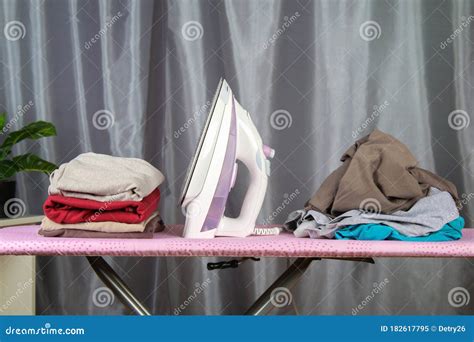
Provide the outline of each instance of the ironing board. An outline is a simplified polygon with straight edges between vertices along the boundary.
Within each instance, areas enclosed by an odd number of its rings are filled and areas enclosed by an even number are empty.
[[[257,316],[271,310],[271,292],[278,287],[292,288],[313,260],[325,259],[355,260],[374,263],[373,258],[380,257],[423,257],[474,258],[474,229],[464,229],[462,240],[450,242],[412,242],[388,241],[319,240],[296,238],[291,234],[285,232],[277,236],[253,237],[242,238],[186,239],[181,237],[183,226],[168,225],[163,232],[155,234],[154,239],[96,239],[48,238],[38,235],[39,226],[19,226],[0,229],[0,255],[68,256],[86,256],[93,269],[100,278],[128,308],[140,315],[150,315],[149,311],[141,303],[125,283],[101,256],[158,257],[225,257],[244,258],[235,262],[234,266],[246,258],[273,257],[296,258],[294,262],[262,295],[246,313]]]

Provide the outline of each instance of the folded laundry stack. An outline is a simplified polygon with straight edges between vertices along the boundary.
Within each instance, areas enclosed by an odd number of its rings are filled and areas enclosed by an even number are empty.
[[[388,134],[376,130],[369,135],[359,140],[344,153],[341,159],[343,164],[327,177],[313,197],[307,202],[305,208],[291,213],[284,226],[298,237],[374,240],[439,241],[457,240],[461,238],[464,221],[459,215],[457,204],[459,200],[456,188],[452,183],[426,170],[417,167],[417,161],[405,145]]]
[[[144,160],[133,158],[124,158],[92,153],[86,153],[80,155],[71,161],[62,165],[50,175],[49,195],[43,206],[45,217],[42,222],[39,234],[49,237],[122,238],[152,238],[154,233],[164,228],[158,210],[160,195],[158,187],[164,180],[164,176],[160,171]]]

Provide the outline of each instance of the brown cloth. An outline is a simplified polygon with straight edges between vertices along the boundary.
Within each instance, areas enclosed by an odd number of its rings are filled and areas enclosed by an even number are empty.
[[[40,229],[38,233],[39,234],[46,237],[77,238],[101,238],[103,239],[107,238],[134,239],[149,239],[153,238],[153,234],[159,232],[163,231],[165,227],[163,222],[159,215],[148,222],[143,232],[110,232],[96,231],[76,229],[68,229],[46,230]]]
[[[337,216],[353,209],[363,209],[365,203],[372,203],[377,212],[389,214],[399,210],[408,210],[421,198],[426,197],[431,186],[443,191],[448,191],[457,202],[458,200],[457,188],[452,183],[428,171],[417,167],[417,161],[405,145],[390,135],[375,129],[371,134],[360,139],[344,153],[340,160],[344,163],[329,175],[311,199],[306,203],[306,207],[316,210],[331,216]]]

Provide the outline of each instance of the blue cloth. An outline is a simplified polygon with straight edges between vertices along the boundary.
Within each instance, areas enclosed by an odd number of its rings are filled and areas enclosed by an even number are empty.
[[[439,231],[433,232],[426,236],[412,237],[405,236],[393,228],[383,224],[363,224],[341,227],[335,234],[335,239],[348,240],[394,240],[420,242],[433,242],[459,240],[462,236],[462,232],[461,231],[464,226],[464,218],[460,217],[443,226]]]

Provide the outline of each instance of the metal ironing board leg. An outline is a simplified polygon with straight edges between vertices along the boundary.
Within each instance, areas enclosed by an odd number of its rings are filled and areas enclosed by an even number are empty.
[[[132,291],[103,258],[98,256],[87,256],[87,259],[94,271],[103,282],[125,306],[135,313],[141,316],[150,316],[151,314],[147,308],[139,301]],[[267,289],[247,311],[245,315],[264,315],[273,309],[272,299],[272,292],[279,287],[284,287],[290,289],[296,284],[307,269],[313,260],[321,260],[322,258],[298,258],[294,263],[290,265],[280,277]],[[368,262],[374,264],[373,258],[323,258],[327,259]]]
[[[139,301],[132,291],[103,258],[99,256],[87,256],[87,259],[94,271],[102,281],[126,307],[138,315],[143,316],[150,316],[151,314],[147,308]]]
[[[257,300],[247,311],[245,315],[265,315],[273,309],[272,298],[272,292],[279,287],[283,287],[290,289],[296,284],[307,269],[313,260],[330,259],[338,260],[355,261],[365,262],[373,264],[376,262],[371,258],[298,258]]]
[[[272,299],[272,293],[276,288],[283,287],[290,289],[297,283],[301,276],[302,276],[313,260],[321,260],[318,258],[298,258],[266,291],[262,294],[252,306],[247,310],[246,315],[263,315],[269,312],[273,308]]]

